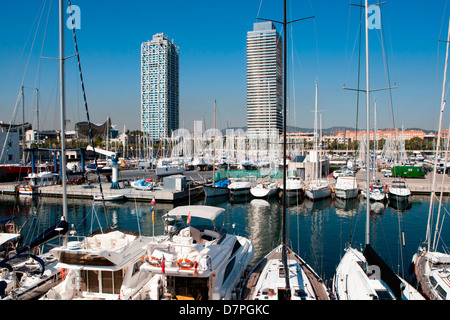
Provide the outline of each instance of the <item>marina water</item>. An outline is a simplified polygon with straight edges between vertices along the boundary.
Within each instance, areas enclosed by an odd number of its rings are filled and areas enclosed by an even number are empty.
[[[155,203],[155,223],[152,222],[151,203],[130,201],[114,203],[110,202],[101,203],[86,199],[68,199],[69,223],[80,237],[88,235],[92,232],[110,226],[120,229],[137,231],[147,237],[164,233],[164,225],[162,216],[176,205],[203,204],[221,207],[227,211],[223,221],[217,221],[215,225],[224,226],[228,232],[248,237],[252,240],[255,248],[254,263],[258,261],[276,245],[280,239],[282,205],[278,199],[265,200],[246,198],[217,198],[206,199],[202,197],[176,204]],[[306,199],[293,200],[287,207],[288,238],[291,248],[298,253],[326,280],[331,279],[347,245],[351,242],[354,247],[364,247],[364,240],[366,209],[365,199],[360,198],[348,201],[329,198],[324,200],[312,202]],[[371,203],[371,244],[393,271],[409,279],[409,268],[412,257],[425,238],[429,206],[429,196],[414,195],[407,208],[398,209],[379,203]],[[19,198],[9,195],[0,195],[0,219],[17,215],[15,223],[19,225],[25,224],[23,235],[27,243],[59,219],[62,213],[61,199],[49,197],[32,198]],[[450,242],[450,228],[445,221],[448,215],[448,197],[444,197],[443,206],[441,213],[444,223],[439,244],[444,246]],[[58,244],[57,240],[51,244]]]

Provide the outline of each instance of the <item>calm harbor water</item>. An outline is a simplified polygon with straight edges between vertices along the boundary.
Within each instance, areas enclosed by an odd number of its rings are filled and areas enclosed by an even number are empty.
[[[290,203],[287,209],[288,235],[291,248],[298,253],[326,280],[331,279],[349,241],[357,248],[364,246],[364,241],[366,206],[364,199],[356,199],[349,201],[329,198],[321,201],[312,202],[307,199]],[[425,238],[429,206],[429,197],[421,196],[413,196],[408,208],[401,210],[379,203],[371,204],[371,244],[379,254],[394,271],[407,277],[409,265],[414,254]],[[79,235],[87,235],[108,225],[121,229],[140,231],[142,235],[149,236],[163,233],[163,222],[161,216],[176,205],[164,203],[155,203],[156,221],[152,224],[151,204],[147,202],[138,202],[106,203],[104,208],[101,203],[95,203],[91,200],[77,199],[68,199],[69,221]],[[223,198],[205,199],[201,197],[190,201],[191,204],[206,204],[224,208],[226,212],[224,219],[216,223],[224,226],[228,232],[251,238],[255,247],[255,256],[253,262],[259,261],[280,239],[282,205],[277,199],[264,200],[245,198],[234,199]],[[20,225],[28,221],[24,228],[24,236],[27,242],[58,220],[62,212],[61,199],[55,198],[22,199],[7,195],[0,195],[0,219],[17,215],[16,223]],[[444,222],[440,244],[450,243],[450,227]],[[449,198],[444,196],[442,214],[446,219]],[[402,231],[405,236],[405,246],[402,245]],[[177,205],[190,204],[185,202]]]

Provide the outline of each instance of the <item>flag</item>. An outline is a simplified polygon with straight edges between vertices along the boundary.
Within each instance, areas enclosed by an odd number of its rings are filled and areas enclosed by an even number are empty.
[[[187,219],[187,225],[189,225],[191,220],[191,214],[190,211]]]
[[[161,264],[162,273],[165,274],[165,259],[164,255],[162,255]]]
[[[154,208],[155,204],[155,199],[154,196],[151,202],[152,208],[151,207],[152,215],[152,223],[155,223],[155,212]]]

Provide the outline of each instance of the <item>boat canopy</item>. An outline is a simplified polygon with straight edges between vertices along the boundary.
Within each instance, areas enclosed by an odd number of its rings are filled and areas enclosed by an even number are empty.
[[[206,219],[213,221],[219,216],[225,212],[225,209],[211,206],[198,205],[194,206],[180,206],[175,208],[171,210],[166,214],[169,216],[187,216],[191,215],[191,217],[196,217]]]

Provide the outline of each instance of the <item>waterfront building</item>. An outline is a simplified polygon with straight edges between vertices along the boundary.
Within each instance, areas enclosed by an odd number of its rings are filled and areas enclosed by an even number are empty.
[[[283,63],[282,48],[283,44],[281,38],[272,22],[271,21],[254,23],[252,31],[247,31],[247,129],[249,134],[270,132],[275,129],[281,134],[283,127],[283,117],[282,113],[283,99]]]
[[[0,120],[0,144],[2,149],[0,157],[0,164],[10,164],[19,163],[21,159],[20,147],[21,125],[12,125],[4,123]]]
[[[158,33],[153,36],[152,40],[141,44],[141,131],[148,134],[150,138],[159,139],[170,137],[172,132],[179,128],[179,48],[172,43],[163,33]]]

